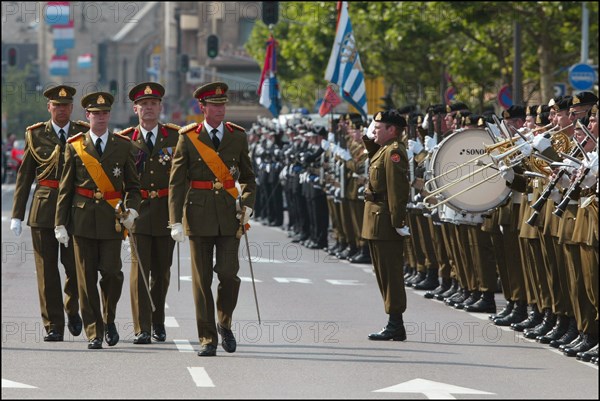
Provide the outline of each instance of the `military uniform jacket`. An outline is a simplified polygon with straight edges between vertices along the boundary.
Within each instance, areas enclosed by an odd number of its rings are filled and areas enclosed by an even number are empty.
[[[159,124],[152,153],[148,148],[140,126],[128,128],[120,133],[132,139],[134,159],[139,176],[141,188],[145,192],[147,197],[141,201],[140,209],[138,211],[139,215],[131,231],[134,233],[155,236],[170,236],[169,221],[168,196],[156,196],[159,190],[168,190],[172,159],[179,137],[178,131],[180,127],[173,124]]]
[[[26,144],[22,164],[18,173],[14,195],[12,217],[24,220],[26,205],[29,196],[32,183],[37,178],[59,181],[63,169],[65,148],[53,128],[51,120],[46,121],[48,122],[35,124],[26,130]],[[27,223],[30,227],[47,228],[55,228],[54,222],[58,192],[57,188],[37,185],[34,192]],[[77,122],[71,121],[69,127],[68,138],[78,133],[87,131],[90,127],[87,123],[79,121]],[[40,159],[49,159],[58,145],[61,153],[55,161],[49,160],[45,163],[40,163]],[[48,168],[47,174],[43,174]]]
[[[215,176],[189,138],[188,133],[198,136],[199,140],[214,150],[214,146],[205,127],[194,123],[181,129],[172,165],[169,186],[169,214],[171,223],[179,223],[183,222],[186,234],[190,236],[234,236],[241,224],[236,217],[236,200],[224,189],[194,189],[190,187],[189,181],[215,181]],[[254,207],[256,192],[255,176],[249,156],[248,141],[243,128],[225,122],[223,137],[217,153],[232,174],[235,180],[239,175],[238,181],[244,189],[241,195],[241,206]]]
[[[76,186],[93,191],[97,189],[96,185],[73,146],[72,142],[76,137],[68,141],[65,156],[65,164],[60,183],[55,223],[56,227],[64,224],[73,235],[95,239],[121,239],[123,234],[115,230],[115,210],[106,200],[90,198],[76,193]],[[114,187],[115,191],[125,191],[124,203],[127,208],[139,209],[141,199],[140,190],[140,184],[136,170],[133,155],[133,146],[129,138],[109,133],[107,142],[101,158],[98,154],[88,131],[83,136],[84,150],[99,161]]]
[[[408,159],[405,146],[398,138],[393,139],[378,149],[374,142],[364,137],[364,141],[370,158],[368,192],[373,193],[377,197],[376,201],[366,201],[363,219],[362,237],[371,240],[398,240],[400,236],[395,229],[405,226],[406,208],[409,196],[408,165]]]

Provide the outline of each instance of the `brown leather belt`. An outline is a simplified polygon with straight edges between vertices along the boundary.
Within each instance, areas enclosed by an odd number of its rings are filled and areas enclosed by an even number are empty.
[[[378,194],[370,192],[365,192],[364,197],[365,201],[376,202],[380,202],[387,201],[388,197],[387,198],[387,194]]]
[[[209,181],[190,181],[190,187],[194,189],[203,189],[210,190],[214,189],[219,190],[223,188],[228,189],[235,187],[235,180],[227,180],[222,183],[218,181],[217,182]]]
[[[43,186],[53,188],[58,188],[59,186],[59,181],[57,180],[52,180],[44,179],[46,180],[41,180],[37,183],[41,186]]]
[[[160,198],[168,196],[169,191],[168,187],[163,189],[155,190],[140,190],[142,198],[143,199],[151,198],[152,199],[156,198]]]
[[[106,200],[117,199],[122,197],[122,193],[117,191],[111,192],[107,192],[103,193],[98,190],[93,190],[80,187],[76,187],[75,192],[78,194],[91,199],[98,199],[96,200],[102,199]]]

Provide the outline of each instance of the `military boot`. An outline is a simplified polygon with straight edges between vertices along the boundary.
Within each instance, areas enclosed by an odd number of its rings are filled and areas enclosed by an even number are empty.
[[[554,327],[547,334],[537,337],[536,340],[543,344],[549,344],[553,341],[560,339],[567,331],[569,326],[570,320],[567,316],[563,315],[558,315]]]
[[[508,300],[507,304],[505,306],[500,312],[495,314],[489,315],[489,319],[493,321],[495,319],[504,317],[511,313],[514,307],[516,301]]]
[[[436,288],[434,290],[428,291],[424,294],[424,297],[428,299],[432,299],[436,297],[436,295],[443,294],[441,293],[445,292],[451,287],[452,281],[450,278],[442,278],[442,281],[440,285]]]
[[[487,291],[483,292],[479,300],[474,303],[470,305],[465,306],[464,310],[468,312],[483,313],[492,313],[496,311],[495,295],[493,291]]]
[[[422,281],[414,285],[413,284],[413,288],[417,290],[432,290],[436,289],[439,285],[438,268],[429,268],[426,274],[426,278]]]
[[[525,301],[517,301],[514,306],[512,311],[508,315],[493,320],[494,324],[498,326],[509,326],[514,323],[518,323],[527,319],[527,305]]]
[[[397,341],[405,341],[407,337],[405,329],[403,322],[402,314],[391,314],[387,325],[380,332],[376,333],[372,333],[368,335],[369,340],[378,341],[386,341],[390,340]]]
[[[558,348],[562,345],[569,344],[578,337],[579,333],[577,329],[577,323],[574,317],[569,317],[569,321],[567,329],[563,335],[558,339],[554,340],[549,343],[552,348]]]
[[[529,339],[535,339],[539,336],[542,336],[551,331],[556,322],[557,316],[551,312],[553,311],[549,308],[544,309],[544,316],[542,322],[536,326],[532,329],[526,329],[524,332],[525,337]]]
[[[405,271],[404,276],[405,284],[408,279],[409,279],[415,274],[416,270],[415,268],[408,266],[410,265],[405,265]]]
[[[405,281],[405,285],[408,287],[412,287],[416,284],[426,279],[426,272],[424,271],[417,271],[415,275],[411,278],[409,280]]]
[[[442,301],[454,295],[459,289],[459,285],[457,280],[456,279],[452,279],[451,281],[452,283],[449,289],[444,292],[440,294],[435,295],[435,299]]]
[[[457,309],[463,309],[467,306],[474,304],[481,296],[481,292],[476,290],[471,292],[470,296],[467,298],[462,302],[458,302],[453,306]]]
[[[572,347],[566,347],[564,350],[564,355],[571,357],[578,355],[578,353],[583,353],[589,350],[598,345],[598,337],[587,333],[582,334],[583,339],[576,345]]]
[[[370,264],[372,262],[368,245],[363,245],[360,249],[359,253],[357,254],[349,260],[352,263],[366,264]]]
[[[543,318],[543,314],[538,310],[536,304],[532,304],[532,310],[529,314],[528,318],[522,322],[511,324],[511,328],[516,331],[522,332],[526,329],[534,327],[541,323]]]
[[[581,360],[586,362],[590,362],[593,358],[597,358],[598,356],[598,344],[596,344],[596,345],[587,351],[577,353],[576,358],[577,356],[577,360]]]

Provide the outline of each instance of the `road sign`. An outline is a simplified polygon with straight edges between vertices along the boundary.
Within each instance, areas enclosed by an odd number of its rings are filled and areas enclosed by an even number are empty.
[[[498,93],[497,98],[498,102],[503,109],[508,109],[513,103],[512,101],[511,88],[509,84],[504,84],[501,88]]]
[[[587,64],[580,63],[572,66],[569,70],[568,78],[570,84],[575,90],[582,91],[588,90],[592,88],[594,84],[597,80],[597,76],[596,72],[592,66]]]
[[[455,98],[456,94],[456,88],[455,88],[452,86],[451,86],[447,88],[445,92],[445,100],[447,104],[451,103]]]
[[[553,87],[554,97],[562,96],[566,95],[566,84],[564,83],[555,83]]]

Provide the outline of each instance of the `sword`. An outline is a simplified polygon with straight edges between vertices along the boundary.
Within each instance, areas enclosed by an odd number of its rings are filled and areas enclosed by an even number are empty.
[[[180,250],[179,243],[177,240],[176,245],[177,243],[177,263],[178,281],[178,293],[180,290]]]
[[[249,242],[247,232],[244,224],[243,223],[245,211],[245,207],[242,211],[241,220],[240,218],[242,233],[244,237],[247,251],[250,270],[252,282],[254,297],[256,306],[259,325],[261,324],[261,320],[260,315],[256,289],[255,286],[255,281],[253,271],[249,246]]]

